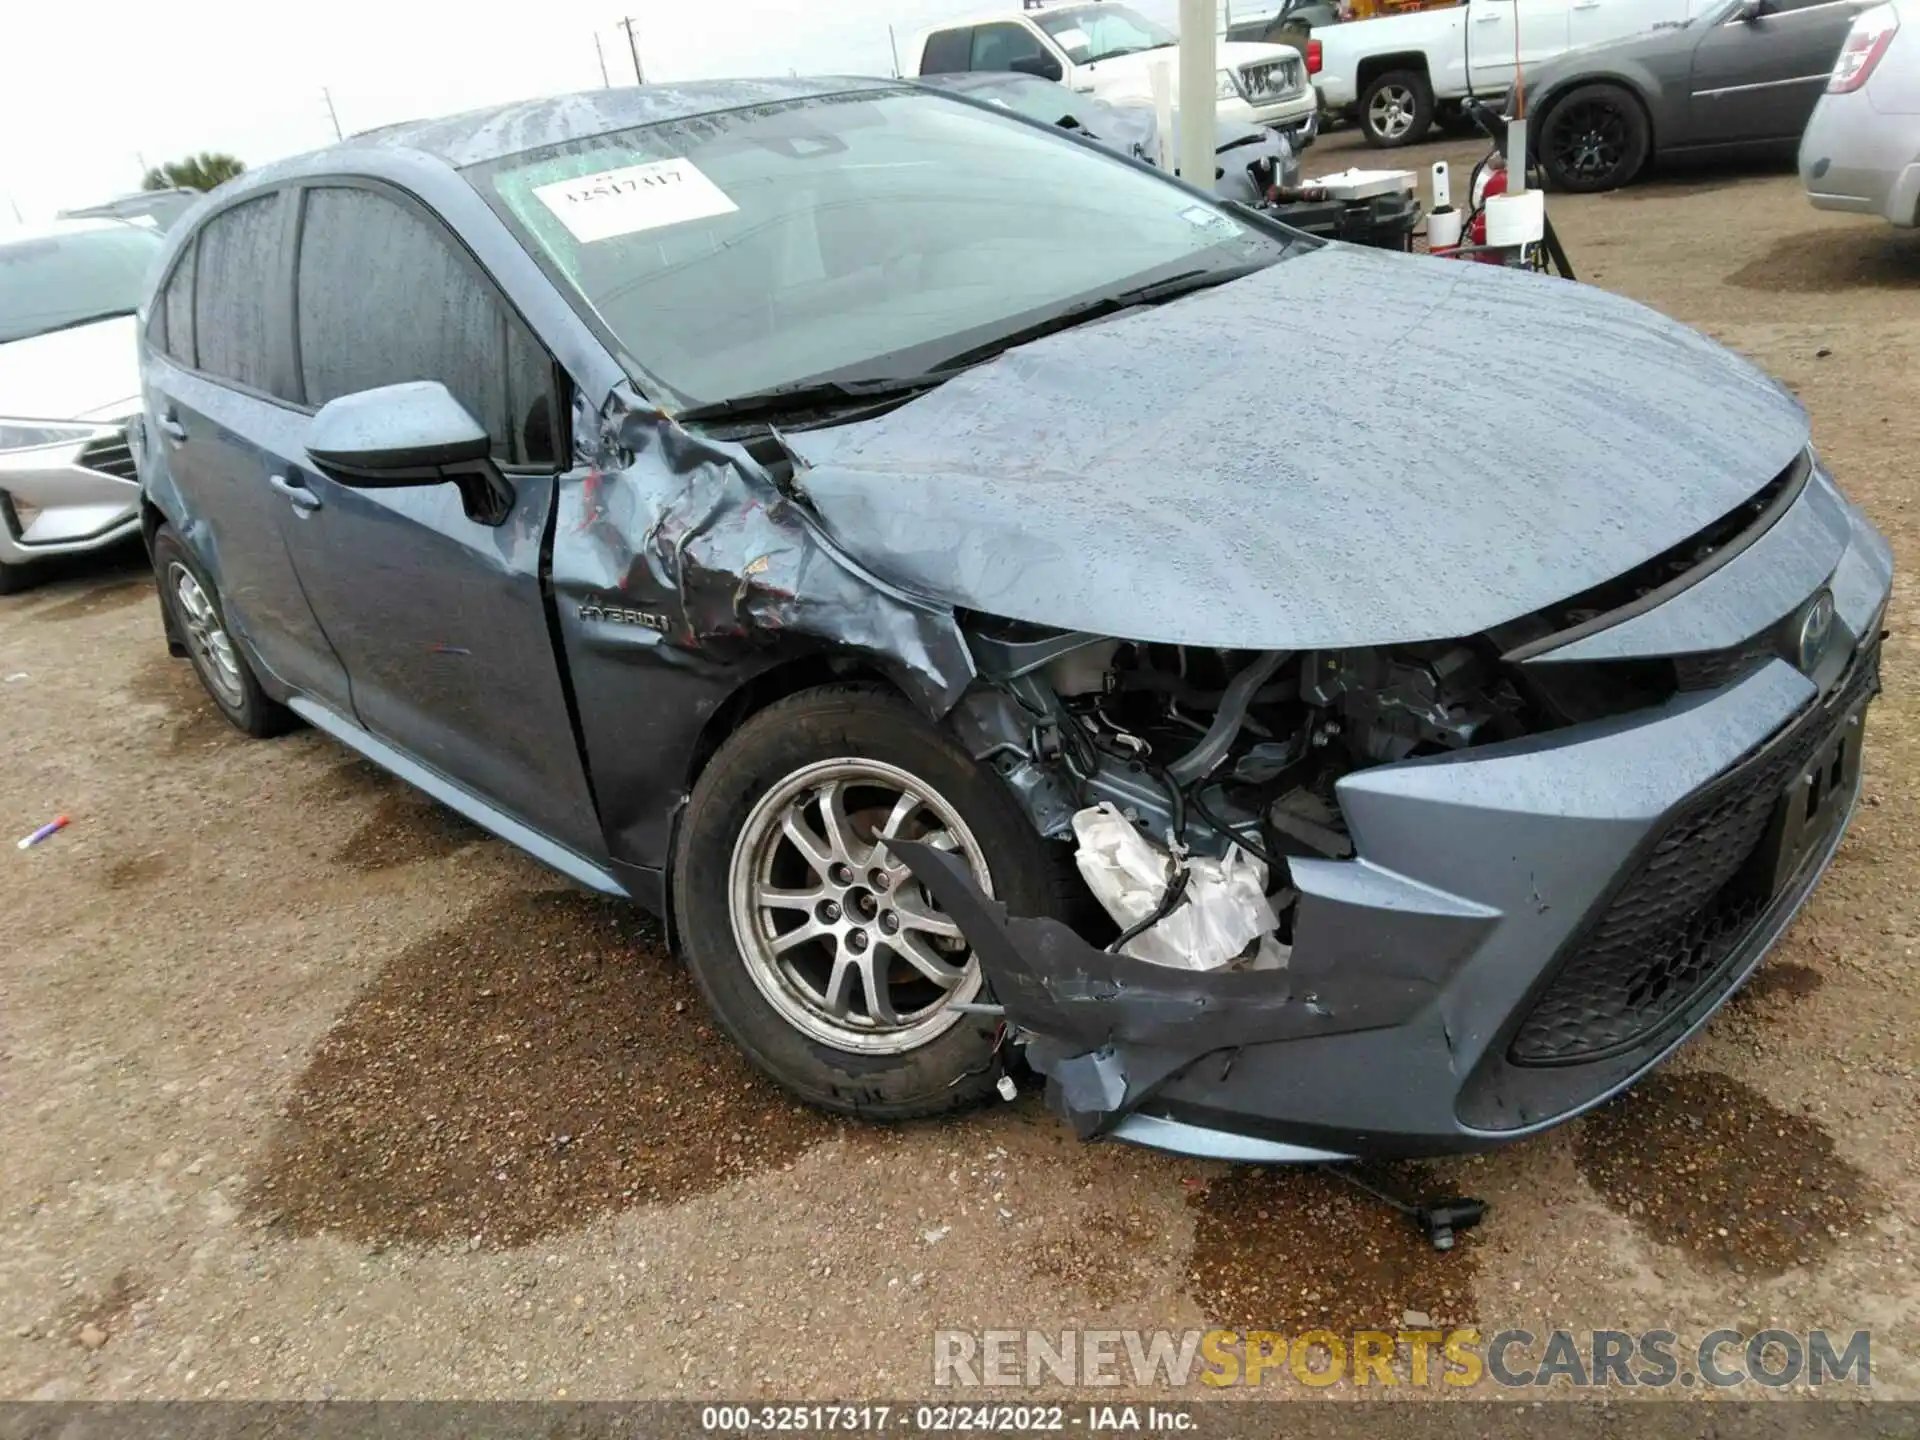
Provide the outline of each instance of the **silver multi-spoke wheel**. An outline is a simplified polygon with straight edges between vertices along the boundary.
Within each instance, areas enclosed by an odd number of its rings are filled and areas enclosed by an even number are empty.
[[[169,566],[168,581],[187,632],[185,638],[201,674],[221,699],[236,709],[244,704],[246,696],[239,662],[218,611],[191,571],[177,561]]]
[[[963,857],[983,889],[992,894],[991,878],[973,834],[951,803],[907,771],[877,760],[847,757],[816,762],[788,775],[754,805],[734,844],[727,883],[733,933],[757,988],[788,1023],[822,1044],[869,1054],[901,1054],[928,1044],[965,1018],[952,1004],[972,1000],[982,988],[979,967],[958,930],[885,843],[892,839],[923,841]]]
[[[1369,105],[1368,116],[1370,127],[1376,135],[1385,140],[1394,141],[1405,137],[1413,126],[1417,109],[1417,99],[1411,87],[1402,85],[1382,85],[1374,94]]]

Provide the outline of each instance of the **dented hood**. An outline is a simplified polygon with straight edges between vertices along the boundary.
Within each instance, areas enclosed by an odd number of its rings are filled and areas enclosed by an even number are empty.
[[[1790,464],[1809,439],[1804,412],[1761,372],[1697,333],[1636,304],[1581,285],[1474,264],[1327,245],[1230,284],[1022,346],[877,419],[789,436],[802,489],[836,543],[886,581],[940,604],[1144,641],[1244,648],[1298,648],[1391,643],[1472,634],[1583,591],[1664,551],[1739,505]]]

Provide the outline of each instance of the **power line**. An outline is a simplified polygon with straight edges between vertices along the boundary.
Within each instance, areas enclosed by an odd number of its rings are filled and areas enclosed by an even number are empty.
[[[623,17],[618,24],[626,31],[636,77],[636,83],[642,85],[646,83],[634,33],[635,20],[631,17]]]
[[[337,142],[344,138],[334,105],[331,99],[330,90],[324,86],[322,90],[323,99],[326,105]]]

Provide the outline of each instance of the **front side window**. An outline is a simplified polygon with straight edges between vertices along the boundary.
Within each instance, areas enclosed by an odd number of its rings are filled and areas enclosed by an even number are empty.
[[[193,328],[199,370],[263,393],[273,393],[272,310],[281,277],[282,195],[277,192],[246,201],[213,217],[201,230],[197,241],[198,274],[193,287]]]
[[[511,464],[551,464],[557,423],[551,362],[520,320],[510,313],[437,223],[400,201],[365,188],[328,186],[307,192],[297,265],[297,332],[306,402],[316,407],[345,395],[408,381],[438,380],[489,433],[497,460]]]
[[[149,273],[164,243],[157,231],[129,223],[85,228],[0,243],[0,345],[136,312]]]
[[[1123,55],[1178,45],[1175,33],[1120,4],[1104,3],[1099,4],[1038,12],[1034,18],[1077,66]]]
[[[807,379],[914,375],[1059,311],[1169,277],[1272,264],[1287,247],[1160,177],[1005,114],[926,90],[887,89],[744,109],[607,134],[488,162],[464,172],[616,354],[632,361],[635,381],[663,403],[712,403]]]

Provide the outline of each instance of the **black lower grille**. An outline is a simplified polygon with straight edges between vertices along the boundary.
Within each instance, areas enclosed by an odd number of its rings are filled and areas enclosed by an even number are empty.
[[[1771,901],[1772,869],[1755,863],[1787,785],[1812,760],[1837,718],[1878,688],[1878,645],[1859,656],[1837,693],[1690,799],[1566,957],[1515,1033],[1508,1055],[1514,1065],[1580,1064],[1620,1053],[1651,1035],[1717,979],[1730,984],[1727,964]]]
[[[95,439],[84,447],[78,456],[77,463],[82,467],[125,480],[137,480],[136,465],[124,432]]]

